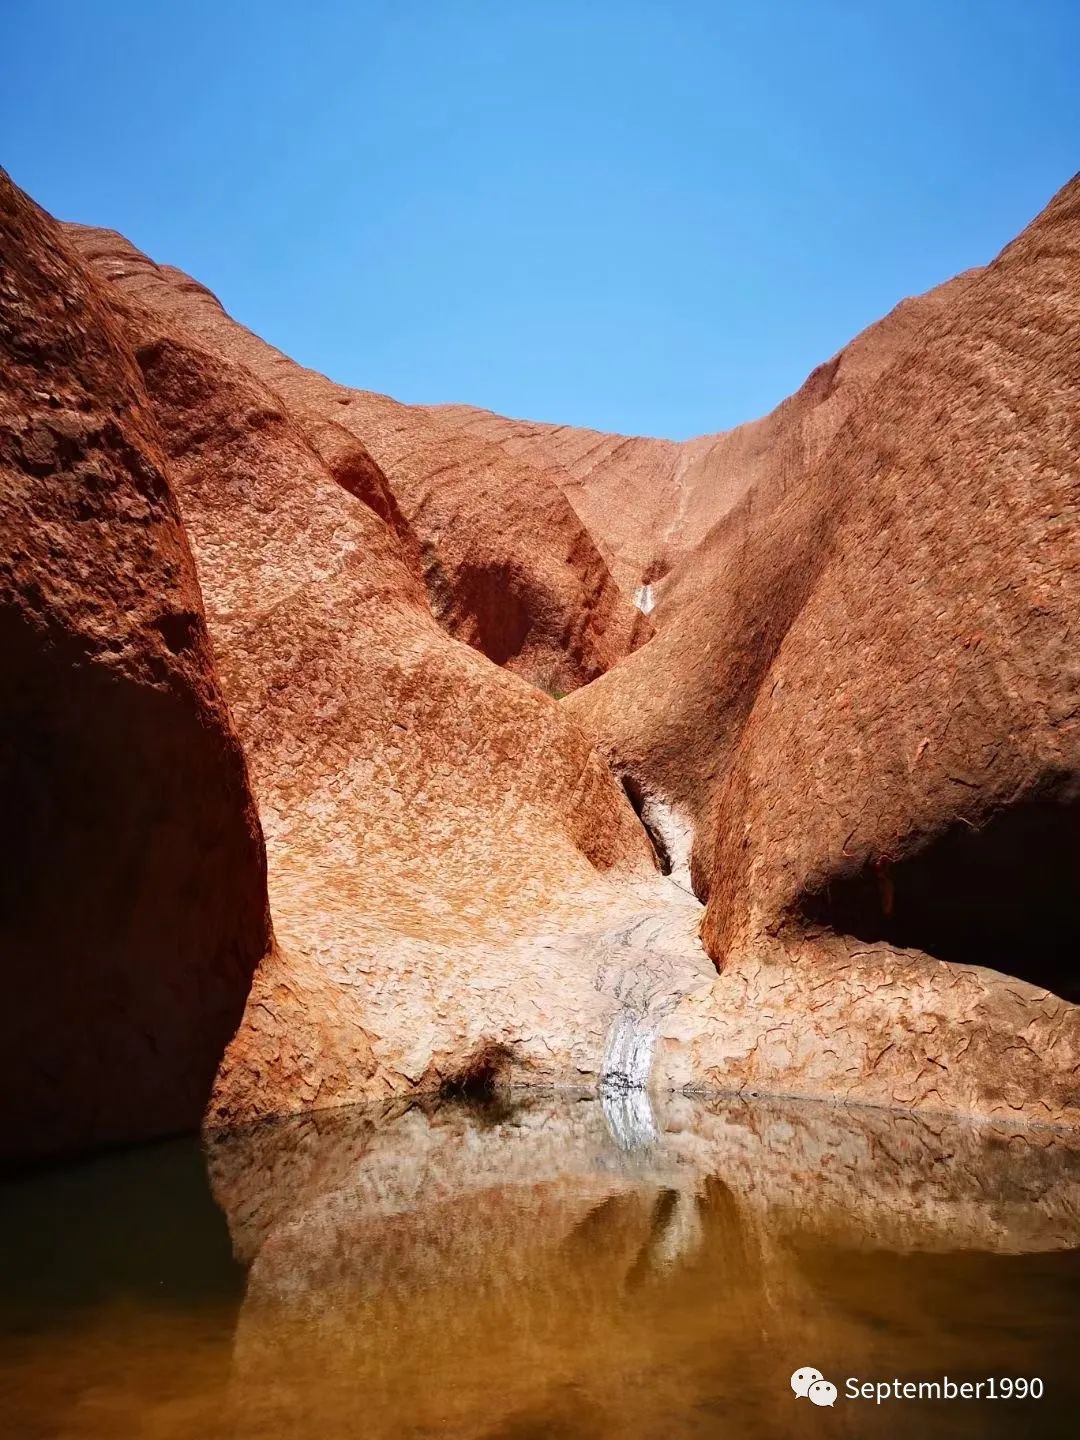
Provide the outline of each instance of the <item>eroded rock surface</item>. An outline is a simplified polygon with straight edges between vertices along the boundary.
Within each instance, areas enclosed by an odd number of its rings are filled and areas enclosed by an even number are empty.
[[[359,476],[364,499],[373,488],[381,490],[412,535],[411,563],[421,576],[432,612],[452,635],[553,694],[564,693],[598,676],[652,633],[652,625],[620,591],[591,536],[547,470],[511,457],[500,446],[471,436],[451,434],[422,410],[372,392],[348,389],[296,364],[229,318],[213,295],[178,271],[155,264],[114,233],[71,226],[70,237],[103,277],[168,320],[174,332],[224,358],[241,364],[277,394],[339,482],[354,490]]]
[[[5,999],[0,1011],[0,1081],[5,1107],[0,1153],[19,1160],[198,1126],[217,1067],[240,1018],[253,972],[269,943],[262,843],[242,757],[217,683],[196,575],[137,366],[102,297],[51,221],[0,173],[0,724],[0,783],[4,820],[0,913]]]
[[[682,1041],[677,1071],[720,1084],[863,1095],[879,1101],[1077,1121],[1080,1042],[1075,895],[1080,846],[1080,695],[1073,639],[1080,611],[1080,490],[1080,182],[1074,181],[991,266],[966,278],[843,424],[821,458],[759,524],[748,527],[708,589],[643,654],[566,703],[612,758],[694,827],[694,886],[709,901],[703,937],[725,976]]]
[[[969,272],[922,296],[906,300],[814,371],[798,391],[765,417],[723,432],[682,442],[611,434],[573,427],[513,420],[466,405],[431,406],[427,413],[447,429],[500,445],[511,457],[545,469],[565,493],[602,550],[625,593],[661,628],[672,622],[725,563],[725,553],[736,537],[760,522],[820,458],[842,423],[861,403],[880,374],[915,341],[925,326],[965,288],[977,272]]]
[[[260,378],[246,360],[265,349],[221,314],[211,329],[185,319],[167,283],[131,286],[109,249],[100,272],[118,282],[117,317],[135,350],[161,426],[199,568],[222,679],[249,762],[268,846],[270,899],[279,949],[259,973],[242,1027],[220,1077],[210,1118],[215,1124],[421,1088],[483,1087],[499,1081],[596,1083],[605,1066],[610,1027],[625,1014],[647,1028],[711,973],[695,936],[699,907],[660,878],[648,839],[618,783],[553,699],[447,634],[431,614],[412,548],[413,532],[386,509],[379,484],[346,488],[311,422],[282,356]],[[94,255],[101,237],[74,232]]]
[[[269,892],[278,944],[260,968],[207,1117],[216,1125],[402,1093],[556,1083],[599,1087],[633,1135],[647,1088],[781,1092],[1054,1123],[1080,1124],[1075,895],[1078,858],[1077,511],[1080,197],[1075,181],[998,260],[901,306],[846,347],[766,420],[684,445],[515,422],[463,407],[415,408],[305,372],[235,322],[197,281],[155,264],[112,233],[69,226],[66,235],[107,291],[110,331],[155,469],[173,482],[198,569],[220,680],[242,743],[267,840]],[[231,751],[183,536],[170,509],[175,565],[119,568],[116,615],[161,637],[166,690],[180,671],[216,717],[198,728],[210,752]],[[55,543],[78,567],[104,541],[93,474],[82,468],[68,501],[92,525]],[[242,796],[172,752],[153,761],[179,793]],[[151,621],[179,585],[188,630]],[[123,639],[109,649],[111,673],[142,653]],[[51,277],[62,310],[65,277]]]

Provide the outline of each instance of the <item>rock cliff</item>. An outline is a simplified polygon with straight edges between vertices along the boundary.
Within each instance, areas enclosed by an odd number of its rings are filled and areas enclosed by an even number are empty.
[[[0,791],[5,819],[0,885],[0,938],[6,995],[0,1026],[4,1127],[0,1153],[19,1160],[197,1126],[223,1053],[240,1019],[253,972],[269,943],[262,841],[242,757],[216,678],[196,574],[138,368],[100,293],[53,223],[0,173],[0,653]]]
[[[860,405],[879,375],[910,345],[933,316],[949,305],[977,272],[968,272],[924,295],[904,301],[814,371],[797,391],[767,416],[727,431],[682,442],[609,434],[578,428],[513,420],[465,405],[431,406],[427,413],[448,429],[497,443],[511,456],[547,470],[591,531],[622,588],[661,628],[679,613],[723,564],[726,547],[760,522],[816,462],[847,416]]]
[[[1080,182],[1074,180],[997,260],[953,289],[844,422],[823,454],[758,522],[745,527],[691,607],[643,653],[568,703],[616,764],[631,769],[642,792],[662,799],[694,834],[693,879],[708,906],[703,939],[725,976],[705,1029],[724,1034],[716,1059],[698,1061],[716,1081],[872,1094],[943,1108],[1011,1108],[1048,1119],[1077,1113],[1072,1074],[1078,1055],[1075,889],[1080,853],[1080,691],[1071,641],[1080,611],[1077,453],[1080,448]]]
[[[597,1081],[614,1017],[628,1008],[662,1010],[709,971],[693,935],[698,909],[687,895],[671,895],[628,799],[574,722],[552,698],[446,633],[428,603],[411,516],[394,505],[398,484],[343,430],[331,449],[317,400],[330,383],[305,374],[236,325],[196,287],[165,275],[112,237],[74,229],[71,237],[113,287],[115,316],[136,355],[165,443],[199,570],[224,686],[249,763],[267,840],[270,900],[279,949],[257,976],[244,1021],[219,1079],[210,1118],[221,1123],[415,1089],[483,1087],[501,1079]],[[537,528],[542,540],[546,492],[540,493]],[[498,514],[488,513],[483,532],[495,536]],[[453,541],[468,552],[467,527]]]
[[[145,1038],[130,976],[107,956],[148,956],[139,973],[193,986],[215,1019],[178,1005],[202,1087],[141,1101],[158,1128],[185,1122],[221,1059],[206,1118],[215,1126],[394,1094],[560,1082],[631,1095],[641,1087],[783,1093],[1080,1125],[1076,892],[1080,701],[1071,643],[1079,613],[1080,183],[1073,181],[996,261],[903,304],[848,345],[765,420],[682,445],[513,421],[462,406],[410,407],[303,370],[229,317],[209,291],[106,231],[53,226],[10,190],[10,213],[44,239],[47,265],[13,222],[5,236],[4,447],[14,674],[20,677],[6,751],[18,811],[46,837],[13,859],[30,901],[18,987],[43,1026],[52,994],[31,963],[74,936],[101,1010],[74,1040],[75,1010],[57,1029],[75,1058],[45,1063],[60,1104],[105,1042],[119,1076]],[[268,892],[277,945],[269,950],[258,836],[227,701],[266,835]],[[101,671],[104,699],[58,700],[61,686],[90,688]],[[71,875],[75,905],[46,905]],[[24,1027],[12,1053],[34,1054],[35,1031]],[[72,1135],[100,1138],[76,1106]]]
[[[215,355],[239,363],[276,393],[338,481],[367,499],[377,467],[382,505],[392,509],[397,528],[411,532],[411,565],[422,578],[431,610],[451,635],[552,693],[561,694],[597,677],[651,634],[652,626],[619,590],[594,541],[547,469],[510,456],[498,445],[436,425],[423,410],[372,392],[348,389],[299,366],[231,319],[209,291],[176,270],[155,264],[116,234],[71,226],[68,233],[99,273]]]

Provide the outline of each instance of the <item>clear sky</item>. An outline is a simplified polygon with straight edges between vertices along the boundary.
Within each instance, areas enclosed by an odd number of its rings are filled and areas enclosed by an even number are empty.
[[[514,415],[676,437],[722,428],[767,411],[845,341],[900,300],[996,253],[1080,166],[1080,0],[410,0],[183,0],[0,0],[0,162],[53,214],[119,229],[156,259],[177,264],[211,287],[234,315],[290,354],[344,382],[414,401],[468,401]]]

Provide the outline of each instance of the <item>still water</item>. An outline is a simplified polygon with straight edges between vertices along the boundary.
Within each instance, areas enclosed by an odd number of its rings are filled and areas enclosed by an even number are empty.
[[[679,1440],[683,1437],[1075,1436],[1080,1428],[1080,1138],[799,1104],[669,1101],[655,1111],[641,1094],[596,1098],[328,1112],[217,1139],[162,1145],[9,1182],[0,1188],[0,1435],[30,1440],[232,1440],[392,1440],[425,1437],[496,1440]],[[1040,1400],[849,1399],[845,1382],[940,1381],[959,1383],[1006,1377],[1043,1381]],[[813,1366],[840,1392],[831,1409],[791,1393],[792,1371]]]

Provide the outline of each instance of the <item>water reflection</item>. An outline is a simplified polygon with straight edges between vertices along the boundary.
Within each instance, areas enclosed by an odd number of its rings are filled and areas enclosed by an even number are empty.
[[[28,1397],[52,1366],[52,1428],[29,1433],[87,1436],[372,1437],[501,1437],[658,1437],[924,1436],[1072,1435],[1080,1387],[1072,1357],[1080,1282],[1080,1137],[806,1105],[672,1100],[654,1112],[642,1092],[613,1092],[594,1099],[326,1112],[215,1139],[208,1148],[209,1182],[247,1277],[243,1301],[173,1304],[167,1321],[138,1293],[122,1325],[114,1306],[60,1316],[0,1372],[23,1417],[40,1416]],[[1041,1376],[1047,1395],[1037,1402],[854,1402],[843,1399],[844,1379],[931,1379],[945,1372],[958,1381],[997,1375]],[[827,1412],[791,1396],[787,1377],[811,1364],[839,1385],[842,1398]],[[131,1350],[130,1395],[105,1394],[92,1374],[107,1342]],[[186,1340],[177,1331],[178,1308],[191,1319]]]
[[[573,1103],[553,1102],[483,1111],[414,1108],[378,1124],[350,1112],[311,1117],[216,1144],[210,1158],[212,1182],[250,1276],[234,1348],[232,1402],[240,1433],[309,1436],[314,1413],[324,1428],[362,1422],[364,1435],[789,1436],[812,1422],[840,1434],[909,1434],[917,1421],[911,1405],[840,1404],[827,1416],[797,1410],[786,1379],[799,1364],[813,1364],[836,1379],[1034,1374],[1074,1397],[1068,1317],[1076,1318],[1080,1266],[1067,1250],[1080,1242],[1080,1150],[1071,1138],[808,1106],[672,1101],[656,1116],[640,1091]],[[1031,1433],[1054,1434],[1059,1411],[1052,1394],[1041,1407],[918,1405],[918,1428],[950,1434],[1015,1434],[1019,1417]]]

